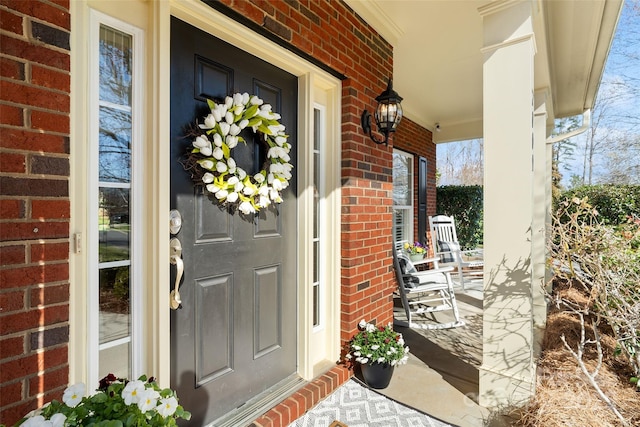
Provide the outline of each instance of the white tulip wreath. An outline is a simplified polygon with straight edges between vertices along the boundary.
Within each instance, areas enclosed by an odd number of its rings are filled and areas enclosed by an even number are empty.
[[[192,158],[201,170],[196,171],[194,179],[201,181],[209,193],[213,194],[218,201],[225,205],[236,205],[243,214],[252,214],[274,203],[282,203],[281,191],[287,187],[292,176],[291,172],[293,165],[289,163],[290,159],[289,153],[291,146],[287,141],[288,137],[285,133],[285,126],[279,123],[280,115],[272,111],[272,107],[257,96],[246,93],[237,93],[231,96],[226,97],[225,102],[219,104],[207,99],[211,112],[204,119],[204,124],[198,124],[199,129],[193,142]],[[237,165],[231,154],[234,147],[241,142],[246,144],[246,140],[240,136],[240,132],[247,127],[258,133],[268,146],[266,166],[256,174],[251,176]]]

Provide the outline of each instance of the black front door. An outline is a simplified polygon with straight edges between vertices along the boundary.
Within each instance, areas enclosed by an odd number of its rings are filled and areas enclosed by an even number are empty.
[[[173,17],[171,31],[171,207],[181,213],[184,225],[177,235],[183,248],[184,276],[180,291],[182,307],[171,314],[171,382],[185,408],[194,414],[190,425],[205,425],[234,410],[296,373],[297,298],[296,285],[296,171],[276,210],[264,209],[252,220],[222,208],[194,185],[181,163],[194,138],[185,137],[188,127],[208,114],[206,98],[219,102],[236,92],[259,96],[279,113],[293,148],[290,155],[295,168],[296,146],[297,81],[296,77],[189,25]],[[231,155],[246,172],[255,173],[261,169],[266,154],[254,140],[251,130],[246,130],[247,145],[239,144]],[[172,281],[176,273],[172,267]]]

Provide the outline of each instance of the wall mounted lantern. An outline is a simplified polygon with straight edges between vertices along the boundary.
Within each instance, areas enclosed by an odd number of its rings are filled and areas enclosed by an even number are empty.
[[[384,140],[379,140],[373,135],[371,127],[371,114],[365,109],[362,114],[361,119],[361,124],[364,131],[377,144],[383,144],[388,145],[389,135],[395,131],[402,118],[403,113],[401,104],[402,98],[392,89],[392,79],[389,77],[387,89],[382,94],[375,98],[378,103],[375,112],[375,119],[379,132],[384,136]]]

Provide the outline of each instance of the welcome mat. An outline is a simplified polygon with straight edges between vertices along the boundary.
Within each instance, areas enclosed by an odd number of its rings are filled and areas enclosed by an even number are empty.
[[[357,380],[352,378],[327,397],[303,416],[288,426],[291,427],[326,427],[337,426],[360,427],[455,427],[388,398],[363,385]]]

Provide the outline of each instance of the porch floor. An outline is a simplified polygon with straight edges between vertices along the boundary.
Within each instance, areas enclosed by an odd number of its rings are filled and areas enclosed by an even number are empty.
[[[489,417],[489,411],[477,404],[479,389],[479,369],[482,359],[482,280],[466,281],[465,291],[456,285],[456,296],[460,315],[466,325],[457,328],[436,330],[414,329],[396,326],[395,329],[403,334],[405,341],[410,348],[410,355],[408,363],[396,369],[389,387],[379,391],[388,397],[453,425],[461,427],[483,427]],[[435,321],[444,323],[453,321],[453,316],[448,312],[439,312],[435,314]],[[405,317],[401,309],[394,314],[398,318]]]
[[[501,418],[489,421],[490,415],[488,410],[478,405],[477,401],[479,382],[479,368],[482,358],[482,281],[476,280],[466,284],[465,291],[457,285],[456,293],[460,314],[465,323],[462,327],[440,330],[430,330],[412,329],[396,326],[395,330],[402,333],[410,350],[410,356],[407,364],[396,368],[390,384],[386,389],[376,390],[380,395],[388,397],[390,406],[396,402],[425,414],[426,424],[414,424],[435,426],[448,425],[461,427],[506,426],[510,424]],[[337,418],[319,420],[316,416],[312,424],[308,424],[309,420],[298,419],[295,426],[312,425],[318,427],[326,427]],[[336,407],[334,412],[328,411],[326,405],[322,408],[324,414],[340,414],[340,399],[334,399]],[[450,322],[448,313],[436,313],[438,322]],[[405,315],[401,309],[394,314],[399,318]],[[351,427],[347,420],[338,420]],[[355,379],[350,381],[358,381],[358,372]],[[359,426],[366,425],[355,422]]]

